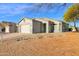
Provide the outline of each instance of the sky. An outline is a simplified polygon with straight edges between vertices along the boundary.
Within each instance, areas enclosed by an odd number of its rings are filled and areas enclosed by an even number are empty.
[[[42,4],[43,6],[41,7],[41,4],[38,3],[34,4],[34,3],[0,3],[0,21],[16,22],[15,23],[18,23],[22,18],[26,17],[26,18],[52,18],[56,20],[63,20],[63,16],[65,12],[73,4],[67,3],[65,6],[59,6],[62,5],[62,3],[61,4],[59,3],[58,4],[56,3],[56,4],[53,3],[53,4],[51,4],[49,5],[49,4]],[[50,7],[50,5],[52,6]],[[53,5],[54,4],[54,5]]]

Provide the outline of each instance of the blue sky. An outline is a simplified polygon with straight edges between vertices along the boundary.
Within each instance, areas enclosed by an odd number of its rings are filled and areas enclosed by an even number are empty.
[[[1,4],[0,2],[0,21],[5,21],[14,22],[18,23],[23,17],[34,18],[52,18],[58,20],[63,20],[63,17],[64,13],[71,4],[67,3],[69,4],[65,4],[67,5],[65,6],[60,7],[58,6],[63,4],[56,4],[56,7],[51,6],[53,7],[51,8],[48,7],[48,9],[45,4],[44,6],[40,8],[36,7],[40,4],[36,3],[38,4],[24,3],[9,3],[5,4],[7,3],[3,3]]]

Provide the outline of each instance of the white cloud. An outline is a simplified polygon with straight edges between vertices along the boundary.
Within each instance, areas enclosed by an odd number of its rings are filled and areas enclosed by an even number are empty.
[[[19,4],[21,5],[11,6],[4,4],[5,5],[0,5],[0,14],[5,14],[3,13],[7,14],[5,13],[10,14],[16,14],[21,13],[25,11],[30,9],[32,6],[23,5]]]
[[[32,5],[31,6],[23,5],[19,4],[21,5],[11,6],[10,4],[10,6],[5,4],[4,5],[0,5],[0,14],[4,14],[5,15],[0,17],[1,18],[10,16],[14,16],[15,15],[24,13],[26,11],[31,9]]]

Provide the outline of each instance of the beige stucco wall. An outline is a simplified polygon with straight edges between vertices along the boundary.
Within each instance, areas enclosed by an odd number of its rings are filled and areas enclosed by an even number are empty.
[[[56,25],[54,25],[54,32],[62,32],[62,26],[61,22],[55,22]]]
[[[5,32],[7,33],[11,32],[9,30],[9,26],[5,26]]]
[[[32,20],[30,19],[25,18],[20,22],[18,27],[19,33],[32,33]]]

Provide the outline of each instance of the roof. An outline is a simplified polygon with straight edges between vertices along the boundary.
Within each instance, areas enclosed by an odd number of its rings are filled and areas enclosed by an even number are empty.
[[[0,26],[5,27],[3,26],[8,26],[12,24],[16,24],[17,23],[10,22],[2,21],[0,24]]]
[[[39,19],[47,21],[55,22],[62,23],[60,22],[65,23],[66,23],[68,22],[57,20],[56,20],[52,18],[37,18],[35,19]]]
[[[10,25],[6,23],[0,23],[0,26],[4,27],[5,26]]]
[[[13,22],[2,21],[2,23],[13,24],[17,24]]]
[[[39,19],[47,21],[58,22],[62,22],[66,23],[68,22],[57,20],[56,20],[52,18],[22,18],[21,21],[19,21],[18,25],[22,20],[26,19],[31,20],[35,19]]]
[[[30,18],[23,18],[17,23],[19,24],[22,20],[26,19],[33,20]]]

